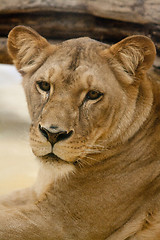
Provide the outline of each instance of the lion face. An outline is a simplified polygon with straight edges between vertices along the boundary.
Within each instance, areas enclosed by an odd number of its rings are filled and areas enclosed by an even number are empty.
[[[142,124],[149,113],[152,97],[149,91],[144,92],[142,97],[139,90],[146,83],[145,79],[146,71],[152,64],[155,54],[155,49],[153,43],[148,38],[141,36],[134,36],[126,39],[115,45],[110,48],[106,45],[87,38],[80,38],[67,41],[55,46],[51,45],[43,38],[31,29],[24,27],[16,27],[11,32],[9,36],[8,45],[9,51],[18,69],[23,74],[23,84],[25,91],[29,110],[32,122],[30,130],[30,139],[32,150],[36,156],[46,161],[51,161],[60,160],[82,164],[94,164],[105,159],[108,153],[116,146],[125,142],[132,137]],[[139,101],[143,96],[143,104]],[[139,114],[139,118],[137,120],[137,114]],[[143,115],[141,113],[143,107]]]
[[[32,118],[31,135],[31,145],[34,153],[38,156],[45,156],[52,152],[60,158],[66,161],[76,161],[87,156],[88,158],[102,150],[104,146],[101,141],[107,136],[104,136],[104,127],[106,133],[110,134],[111,128],[111,116],[113,112],[117,112],[125,96],[118,86],[118,82],[107,64],[103,63],[103,59],[99,58],[98,64],[94,63],[87,54],[80,60],[81,56],[77,54],[77,46],[79,46],[81,41],[87,44],[87,40],[83,39],[77,41],[75,48],[71,40],[68,44],[67,52],[64,45],[55,55],[49,57],[45,63],[32,76],[29,84],[28,79],[24,80],[24,85],[28,92],[28,98],[30,98],[30,106],[29,106]],[[58,136],[63,138],[54,144],[46,138],[48,131],[52,133],[63,132]],[[99,55],[91,50],[92,57],[97,59]],[[108,103],[112,101],[116,103],[111,108]],[[121,98],[120,102],[115,101],[116,96]],[[72,57],[72,55],[77,55],[78,62]],[[82,53],[80,54],[85,54],[86,49],[84,49]],[[113,90],[112,89],[113,83],[115,86]],[[107,76],[108,80],[106,83],[106,77]],[[71,56],[68,55],[72,52]],[[33,93],[30,92],[34,89]],[[102,75],[100,79],[98,77]],[[37,103],[40,103],[38,107]]]

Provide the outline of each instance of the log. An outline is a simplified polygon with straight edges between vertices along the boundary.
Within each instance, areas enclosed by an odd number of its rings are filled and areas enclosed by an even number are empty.
[[[6,63],[11,64],[12,62],[12,61],[7,52],[7,38],[0,38],[0,63]]]
[[[150,34],[151,30],[151,26],[146,24],[147,25],[143,25],[132,23],[128,24],[128,22],[123,22],[107,19],[103,19],[92,16],[87,14],[71,13],[56,13],[56,12],[48,14],[41,12],[41,16],[32,13],[21,14],[23,13],[17,14],[9,14],[4,16],[0,15],[0,27],[1,35],[7,36],[8,32],[16,25],[26,25],[31,27],[47,38],[56,39],[66,39],[74,37],[87,36],[101,40],[107,40],[113,42],[118,39],[121,39],[126,36],[136,34]]]
[[[12,60],[8,54],[6,46],[7,46],[7,38],[0,38],[0,63],[5,63],[12,64]],[[150,71],[151,77],[152,75],[155,79],[159,79],[160,75],[160,57],[157,56],[152,67]],[[48,41],[52,44],[56,44],[60,42],[59,41],[55,41],[52,40]]]
[[[16,0],[12,1],[8,0],[1,0],[0,9],[0,62],[9,61],[4,44],[3,39],[7,37],[9,31],[16,25],[26,25],[33,28],[49,40],[63,40],[77,37],[86,36],[108,43],[112,44],[128,36],[135,34],[142,34],[150,37],[155,42],[157,49],[157,54],[160,55],[160,13],[159,8],[160,4],[160,0],[122,0],[114,0],[110,1],[106,0],[48,0],[45,1],[41,0],[24,0],[26,1]]]
[[[109,43],[114,43],[128,36],[136,34],[142,34],[151,37],[155,43],[159,54],[160,54],[160,26],[155,25],[151,24],[140,24],[124,22],[108,19],[104,19],[90,15],[86,14],[74,13],[59,13],[55,12],[46,14],[45,12],[41,12],[41,16],[38,14],[29,13],[21,14],[23,13],[13,14],[0,14],[0,36],[7,37],[8,33],[14,26],[19,25],[24,25],[29,26],[33,28],[46,38],[54,40],[61,39],[61,40],[78,37],[86,36],[102,41]]]
[[[1,0],[0,9],[0,13],[9,13],[28,12],[26,11],[32,12],[39,11],[43,9],[43,11],[69,12],[82,13],[87,13],[96,16],[104,18],[108,18],[123,21],[141,23],[153,23],[160,24],[160,13],[159,8],[160,4],[160,0],[122,0],[114,0],[110,1],[106,0],[71,0],[46,0],[48,1],[40,0],[24,0],[26,1],[16,0],[12,1],[8,0]]]

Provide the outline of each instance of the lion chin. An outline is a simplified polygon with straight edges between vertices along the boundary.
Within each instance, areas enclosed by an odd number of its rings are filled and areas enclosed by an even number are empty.
[[[64,161],[61,159],[53,153],[51,153],[53,152],[49,153],[45,155],[40,157],[40,158],[44,160],[57,161]]]
[[[97,240],[160,240],[160,118],[160,83],[149,71],[155,59],[156,51],[154,44],[148,37],[137,35],[128,37],[111,46],[105,44],[86,37],[68,40],[56,45],[51,44],[31,28],[17,25],[8,35],[8,51],[17,69],[23,75],[23,85],[31,118],[30,137],[30,142],[33,153],[40,160],[39,172],[35,184],[29,188],[17,191],[0,198],[0,240]]]
[[[66,161],[62,159],[57,156],[53,153],[51,153],[53,152],[49,153],[43,156],[39,157],[39,159],[41,159],[43,161],[52,163],[53,162],[64,162]],[[78,162],[76,161],[71,162],[74,164],[75,164]]]

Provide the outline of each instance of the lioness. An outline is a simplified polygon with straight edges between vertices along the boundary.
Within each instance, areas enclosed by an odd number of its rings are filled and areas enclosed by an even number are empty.
[[[111,47],[107,45],[88,38],[72,39],[56,45],[51,45],[35,31],[28,27],[18,26],[9,33],[8,44],[8,50],[18,70],[23,75],[23,84],[31,117],[30,140],[33,152],[40,161],[40,169],[36,183],[31,188],[16,192],[8,196],[1,198],[0,206],[0,240],[121,240],[160,240],[160,235],[160,102],[160,85],[147,74],[147,70],[152,66],[156,53],[155,47],[152,41],[144,36],[134,36],[126,38]]]

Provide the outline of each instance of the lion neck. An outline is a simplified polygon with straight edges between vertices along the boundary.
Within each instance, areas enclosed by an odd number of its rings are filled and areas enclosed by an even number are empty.
[[[52,167],[43,165],[36,187],[37,187],[37,197],[40,205],[50,206],[50,211],[54,211],[53,207],[56,206],[56,209],[65,206],[70,216],[74,216],[79,225],[90,222],[92,223],[94,229],[96,228],[106,232],[106,236],[110,236],[110,234],[120,227],[136,214],[140,214],[138,212],[141,206],[147,206],[149,201],[154,198],[158,185],[155,181],[160,173],[159,168],[156,161],[151,161],[151,158],[144,156],[143,161],[138,161],[137,157],[135,157],[134,161],[127,161],[128,156],[126,155],[131,152],[125,151],[119,155],[118,153],[106,161],[98,163],[97,165],[82,169],[74,169],[74,175],[72,167],[67,169],[65,165],[58,166],[56,163]],[[72,225],[71,219],[67,219],[67,215],[62,211],[62,217]],[[143,211],[144,214],[147,210],[146,207]],[[149,187],[151,182],[153,188]],[[98,211],[96,211],[95,206],[97,206]],[[45,179],[43,175],[43,174],[45,174]]]
[[[150,91],[146,91],[143,89],[144,85],[142,83],[141,90],[145,97],[144,101],[140,104],[138,109],[132,121],[137,123],[137,125],[132,132],[133,132],[132,136],[128,135],[128,139],[124,141],[124,138],[119,139],[113,146],[107,146],[106,150],[101,153],[90,156],[90,161],[95,158],[94,164],[89,164],[81,166],[75,166],[71,164],[59,163],[54,162],[53,164],[45,163],[41,164],[36,187],[38,195],[40,195],[48,190],[52,185],[51,189],[58,182],[67,177],[72,173],[76,171],[79,176],[86,178],[91,174],[93,175],[99,174],[99,172],[104,171],[106,175],[123,174],[128,174],[128,180],[130,175],[130,171],[137,171],[137,169],[142,168],[146,169],[149,173],[146,180],[142,173],[136,175],[137,180],[143,176],[144,181],[143,183],[147,185],[151,180],[159,174],[159,168],[157,168],[159,157],[160,128],[157,113],[157,108],[159,103],[159,99],[153,99],[153,93]],[[153,88],[158,89],[157,86],[150,87],[150,82],[148,87],[151,89]],[[147,102],[146,99],[149,99],[150,102]],[[131,129],[134,125],[131,123]],[[159,96],[158,92],[156,96]],[[151,179],[148,179],[150,175]],[[146,81],[145,86],[146,88]]]
[[[44,197],[42,196],[44,195],[54,187],[62,179],[67,179],[70,173],[74,174],[75,168],[73,165],[63,162],[56,162],[56,161],[52,163],[48,162],[40,162],[40,165],[38,175],[35,184],[33,185],[33,189],[37,196],[37,198],[38,200]]]
[[[60,164],[57,163],[46,165],[46,163],[42,164],[38,179],[36,185],[36,189],[38,204],[50,207],[50,211],[54,211],[53,206],[56,206],[56,209],[65,206],[70,215],[76,219],[78,226],[83,227],[83,222],[92,224],[93,230],[96,228],[105,233],[105,236],[110,236],[115,229],[119,229],[130,219],[134,218],[135,214],[141,217],[140,213],[144,216],[148,209],[150,201],[155,201],[157,189],[159,188],[160,164],[158,161],[158,153],[157,151],[153,153],[154,148],[152,142],[154,139],[153,129],[145,133],[139,132],[134,139],[130,140],[127,145],[124,144],[121,150],[117,148],[113,155],[100,162],[93,166],[81,168],[72,167],[72,165]],[[62,218],[71,225],[73,224],[71,220],[67,218],[67,216],[62,210]],[[148,133],[148,137],[145,141],[145,134]],[[95,206],[100,210],[96,211]],[[142,209],[140,208],[146,206]]]

